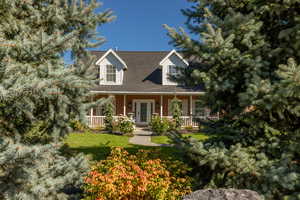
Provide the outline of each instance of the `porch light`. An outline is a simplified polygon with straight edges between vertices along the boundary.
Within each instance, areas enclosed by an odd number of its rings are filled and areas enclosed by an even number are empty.
[[[158,102],[155,103],[155,108],[156,110],[160,109],[160,103]]]
[[[132,102],[128,102],[127,106],[130,110],[132,107]]]

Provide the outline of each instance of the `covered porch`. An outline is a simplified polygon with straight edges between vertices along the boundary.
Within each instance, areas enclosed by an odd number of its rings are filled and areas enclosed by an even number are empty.
[[[199,100],[199,95],[193,94],[172,94],[174,95],[166,94],[95,94],[94,98],[97,99],[102,98],[106,98],[111,95],[115,96],[114,97],[115,113],[115,118],[118,118],[120,116],[128,116],[133,118],[137,126],[146,126],[151,120],[153,114],[160,116],[162,118],[172,118],[171,101],[175,96],[181,102],[183,125],[185,127],[189,126],[196,127],[198,126],[198,119],[214,119],[219,118],[219,114],[211,115],[209,109],[203,108],[199,108],[198,104]],[[90,126],[92,128],[104,126],[104,117],[103,108],[99,107],[95,107],[90,110],[87,116],[89,128]]]

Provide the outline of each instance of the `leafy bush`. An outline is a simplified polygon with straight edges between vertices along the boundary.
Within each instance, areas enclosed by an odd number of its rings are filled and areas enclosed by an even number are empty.
[[[186,125],[185,130],[189,131],[193,131],[194,130],[193,126],[187,126]]]
[[[134,122],[126,116],[121,116],[123,117],[120,117],[118,121],[118,125],[116,126],[118,126],[121,133],[124,134],[129,134],[133,132],[135,128]]]
[[[106,200],[133,199],[145,200],[148,199],[158,200],[175,199],[180,199],[181,196],[191,192],[191,178],[186,175],[189,170],[186,165],[179,161],[163,160],[151,158],[152,152],[143,150],[141,150],[135,155],[129,155],[126,151],[121,148],[113,148],[110,155],[106,160],[103,160],[92,166],[91,170],[85,180],[86,185],[85,188],[86,195],[96,199]]]
[[[81,122],[78,120],[73,120],[70,122],[70,126],[73,130],[83,132],[89,129],[89,127],[85,124]]]
[[[153,132],[159,135],[163,135],[167,133],[167,132],[170,128],[170,123],[168,119],[164,118],[161,119],[159,116],[153,116],[151,122],[149,124],[150,127]]]

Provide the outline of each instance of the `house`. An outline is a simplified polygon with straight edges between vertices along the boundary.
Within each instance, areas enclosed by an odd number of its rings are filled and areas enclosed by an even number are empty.
[[[93,51],[92,54],[96,56],[97,60],[95,64],[99,71],[99,85],[90,91],[94,94],[94,98],[102,98],[110,95],[114,95],[115,113],[116,116],[125,115],[133,115],[136,125],[146,125],[151,121],[151,116],[155,113],[161,117],[172,118],[171,101],[175,96],[181,101],[183,124],[185,126],[197,126],[196,118],[202,117],[217,117],[215,116],[210,116],[208,110],[196,109],[199,97],[204,93],[200,88],[189,88],[178,84],[170,79],[170,74],[175,76],[180,72],[179,68],[185,68],[189,67],[189,62],[183,58],[180,54],[174,50],[169,52],[165,51],[115,51],[111,49],[107,51]],[[103,108],[97,107],[89,111],[88,116],[89,126],[94,127],[103,125]]]

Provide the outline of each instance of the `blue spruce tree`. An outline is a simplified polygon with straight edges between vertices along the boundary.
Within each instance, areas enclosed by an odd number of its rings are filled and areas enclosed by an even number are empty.
[[[86,159],[81,154],[72,157],[64,155],[61,150],[61,142],[70,130],[69,125],[71,120],[75,119],[83,121],[88,108],[102,102],[102,100],[95,102],[85,103],[89,97],[89,89],[96,83],[96,70],[93,64],[93,59],[85,49],[95,47],[103,42],[103,38],[96,37],[96,28],[101,25],[114,19],[109,11],[96,14],[94,10],[100,6],[95,0],[88,1],[80,0],[0,0],[0,147],[0,199],[20,199],[24,200],[43,199],[69,199],[73,196],[66,189],[73,187],[79,187],[82,182],[82,178],[88,167]],[[65,64],[62,55],[67,51],[71,51],[74,63],[69,65]]]
[[[223,187],[246,188],[258,191],[268,199],[299,199],[300,184],[299,180],[300,174],[299,160],[300,150],[300,65],[300,4],[300,0],[274,1],[245,0],[241,1],[231,0],[191,0],[193,7],[182,11],[187,18],[188,29],[195,36],[191,38],[182,28],[178,33],[175,29],[166,26],[173,42],[185,55],[194,61],[192,69],[185,75],[193,79],[191,85],[204,84],[206,93],[203,99],[204,103],[215,111],[220,110],[224,119],[209,124],[206,130],[216,133],[222,133],[223,137],[214,138],[203,143],[184,139],[177,135],[173,135],[174,140],[185,149],[190,157],[196,164],[200,179],[199,183],[201,187]]]

